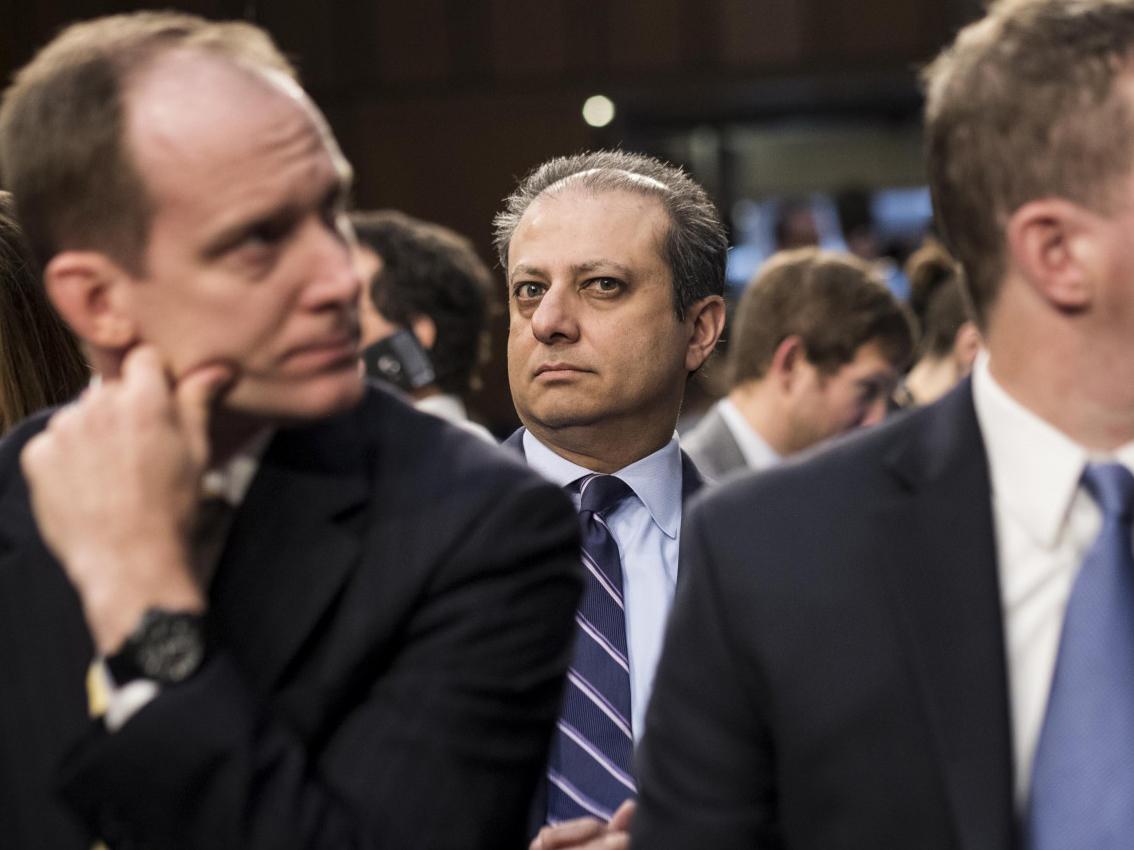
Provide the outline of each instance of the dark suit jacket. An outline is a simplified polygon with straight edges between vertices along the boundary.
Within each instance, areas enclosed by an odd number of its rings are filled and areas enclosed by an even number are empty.
[[[682,500],[684,505],[705,486],[704,480],[695,464],[682,449],[681,453],[682,465]],[[529,836],[534,837],[545,823],[547,812],[547,784],[545,774],[539,781],[529,816],[528,827]],[[521,427],[508,437],[501,445],[525,458],[523,435],[526,429]]]
[[[728,483],[695,503],[685,523],[681,577],[639,758],[640,802],[631,845],[642,850],[789,848],[793,850],[1007,850],[1015,846],[1011,738],[1005,654],[986,457],[967,383],[937,405],[851,438],[813,457]]]
[[[37,536],[17,462],[20,447],[46,420],[29,423],[0,446],[0,842],[4,848],[88,848],[95,833],[116,848],[491,848],[523,846],[530,798],[544,763],[569,655],[573,611],[580,591],[577,520],[566,497],[502,452],[373,388],[359,407],[347,414],[275,435],[232,528],[210,589],[209,623],[218,649],[199,673],[184,684],[168,688],[112,735],[85,718],[84,675],[92,651],[75,594]]]

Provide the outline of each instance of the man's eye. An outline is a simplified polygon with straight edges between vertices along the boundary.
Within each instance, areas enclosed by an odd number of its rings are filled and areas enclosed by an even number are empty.
[[[285,222],[270,222],[258,226],[247,233],[244,240],[245,244],[253,246],[273,246],[284,240],[290,232],[290,224]]]
[[[599,277],[587,281],[586,285],[596,291],[603,293],[614,293],[620,291],[622,287],[621,281],[608,277]]]
[[[875,384],[868,384],[860,387],[860,400],[865,404],[871,404],[883,395],[884,389],[881,385]]]
[[[515,297],[519,300],[529,300],[539,298],[543,292],[543,285],[538,283],[528,282],[517,285],[514,289]]]

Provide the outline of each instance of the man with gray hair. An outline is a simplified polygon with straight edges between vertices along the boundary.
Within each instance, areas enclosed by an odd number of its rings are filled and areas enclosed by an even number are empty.
[[[1134,830],[1134,474],[1134,3],[1124,0],[1002,0],[966,29],[927,70],[926,130],[929,172],[939,227],[966,269],[966,285],[988,348],[971,377],[939,401],[802,462],[726,484],[698,504],[685,527],[687,579],[679,590],[641,751],[642,789],[632,842],[645,850],[711,847],[715,850],[865,848],[1087,850],[1129,847]]]
[[[541,772],[562,688],[579,581],[577,521],[562,493],[482,441],[363,382],[357,353],[359,280],[344,210],[351,173],[329,129],[266,34],[248,24],[216,23],[177,13],[143,13],[89,21],[66,30],[19,73],[0,106],[0,166],[43,267],[47,294],[82,340],[101,379],[76,404],[19,425],[0,449],[0,843],[6,848],[90,848],[96,838],[115,848],[512,848],[522,846],[530,796]]]
[[[618,846],[633,805],[619,806],[636,794],[631,752],[640,732],[677,574],[682,501],[702,485],[699,473],[679,448],[674,432],[688,376],[700,368],[715,347],[724,322],[723,296],[726,238],[716,210],[702,188],[679,169],[645,156],[621,152],[598,152],[554,159],[533,170],[509,197],[496,220],[496,244],[507,275],[509,315],[508,368],[512,396],[523,426],[508,442],[533,467],[572,494],[583,522],[586,589],[577,616],[577,643],[547,772],[546,793],[538,797],[532,830],[547,822],[532,847]]]

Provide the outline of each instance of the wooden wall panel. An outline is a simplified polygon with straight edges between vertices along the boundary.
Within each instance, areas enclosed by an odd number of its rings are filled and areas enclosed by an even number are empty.
[[[613,72],[629,76],[639,76],[652,72],[670,72],[679,68],[682,61],[682,0],[613,0],[609,5],[609,62]]]
[[[415,0],[411,3],[372,3],[375,51],[371,58],[380,80],[394,82],[432,80],[443,81],[450,75],[449,52],[449,32],[446,22],[446,5],[443,0]]]
[[[926,8],[908,0],[855,0],[854,4],[842,0],[809,0],[807,8],[807,36],[810,56],[829,68],[847,62],[856,64],[872,61],[891,61],[919,57],[922,47],[919,23]]]
[[[801,65],[805,55],[804,9],[800,0],[762,0],[758,4],[748,0],[719,0],[721,9],[720,32],[722,60],[727,67],[734,70],[773,69],[787,69]]]
[[[559,0],[543,0],[539,3],[528,0],[488,0],[490,7],[492,65],[499,78],[512,79],[528,76],[542,77],[562,74],[566,67],[566,50],[563,36],[566,26],[564,3]]]

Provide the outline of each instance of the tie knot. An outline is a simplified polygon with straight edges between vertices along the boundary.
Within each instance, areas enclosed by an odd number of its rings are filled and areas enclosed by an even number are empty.
[[[580,511],[588,511],[600,515],[604,515],[633,492],[625,482],[613,475],[593,474],[578,480],[580,499]]]
[[[1115,516],[1125,521],[1129,521],[1134,507],[1134,475],[1122,464],[1111,462],[1107,463],[1088,464],[1083,475],[1084,484],[1102,510],[1104,515]]]

